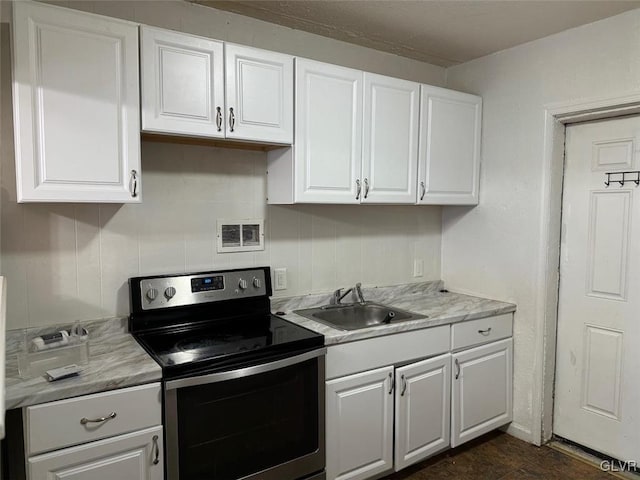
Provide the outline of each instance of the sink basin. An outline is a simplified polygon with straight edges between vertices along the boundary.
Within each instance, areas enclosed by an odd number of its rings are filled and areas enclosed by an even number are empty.
[[[425,318],[426,316],[417,314],[376,303],[367,302],[363,304],[334,305],[295,311],[294,313],[337,329],[346,330],[352,330],[388,324],[394,324],[400,322]]]

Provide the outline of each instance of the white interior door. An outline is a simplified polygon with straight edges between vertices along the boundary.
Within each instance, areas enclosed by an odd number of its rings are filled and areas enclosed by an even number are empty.
[[[637,154],[640,144],[640,118],[633,117],[567,127],[566,143],[560,283],[554,421],[554,433],[558,435],[621,460],[640,460],[640,387],[637,380],[640,369],[640,356],[636,350],[640,340],[639,294],[640,248],[639,222],[640,218],[640,191],[633,182],[605,186],[606,172],[634,171],[639,168]]]

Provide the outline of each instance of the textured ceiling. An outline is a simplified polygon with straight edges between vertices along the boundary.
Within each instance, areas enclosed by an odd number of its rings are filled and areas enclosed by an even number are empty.
[[[640,1],[560,0],[498,0],[422,0],[309,0],[287,1],[255,0],[191,0],[197,3],[356,44],[443,66],[454,65],[558,32],[640,7]]]

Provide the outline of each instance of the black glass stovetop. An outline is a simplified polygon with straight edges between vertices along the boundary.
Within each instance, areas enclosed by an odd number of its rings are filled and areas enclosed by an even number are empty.
[[[274,315],[268,314],[224,320],[203,321],[190,325],[173,327],[161,330],[133,333],[137,340],[162,368],[164,377],[177,377],[188,374],[220,371],[292,355],[320,347],[324,344],[324,337],[319,334]]]

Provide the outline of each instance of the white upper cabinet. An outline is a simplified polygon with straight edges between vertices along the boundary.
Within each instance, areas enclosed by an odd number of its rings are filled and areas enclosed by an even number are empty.
[[[423,85],[421,95],[419,170],[418,177],[418,203],[423,204],[458,205],[473,205],[478,203],[480,156],[481,98],[477,96],[441,88]]]
[[[132,23],[37,3],[15,1],[13,29],[14,119],[18,202],[140,202],[139,82],[138,69],[138,26]]]
[[[293,57],[248,47],[244,47],[177,32],[142,26],[142,129],[147,132],[201,137],[222,138],[280,144],[291,144],[293,140]]]
[[[364,130],[362,175],[363,179],[362,203],[416,203],[418,143],[419,84],[398,79],[364,72]]]
[[[362,195],[361,169],[362,151],[362,92],[363,72],[356,70],[303,59],[296,59],[296,114],[294,171],[295,169],[295,202],[306,203],[327,203],[358,204]]]
[[[208,39],[150,27],[142,26],[141,32],[142,120],[142,131],[183,135],[214,137],[225,138],[223,121],[224,109],[224,76],[223,43]]]
[[[293,56],[225,43],[226,79],[227,137],[247,140],[289,144],[293,143]]]

